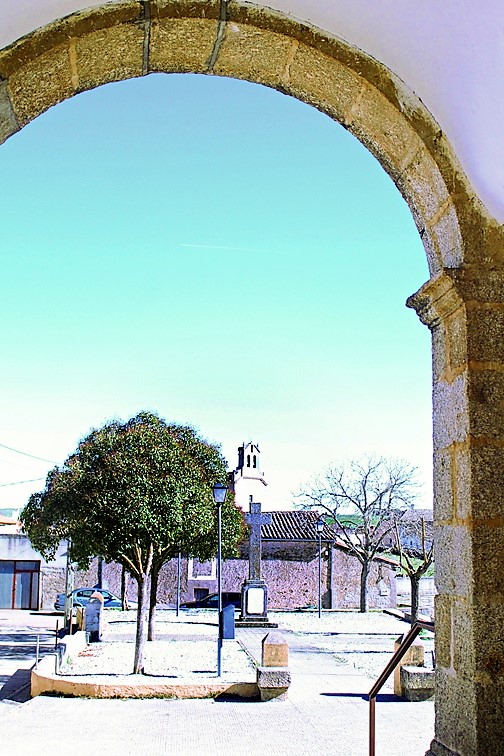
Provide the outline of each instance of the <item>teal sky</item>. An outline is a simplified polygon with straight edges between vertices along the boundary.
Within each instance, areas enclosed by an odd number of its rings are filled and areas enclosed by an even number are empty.
[[[407,206],[377,161],[343,128],[312,108],[266,88],[239,81],[192,75],[154,75],[85,92],[43,114],[0,148],[0,255],[2,268],[1,339],[3,357],[0,444],[61,463],[87,431],[113,417],[127,418],[141,409],[154,409],[167,419],[195,425],[208,439],[220,442],[230,467],[235,467],[237,445],[249,439],[259,442],[268,489],[263,503],[273,508],[287,508],[298,485],[331,461],[370,453],[401,457],[418,466],[425,485],[421,506],[431,504],[430,335],[404,301],[428,279],[425,254]],[[44,481],[11,486],[5,484],[45,476],[50,465],[0,448],[0,507],[20,506]]]

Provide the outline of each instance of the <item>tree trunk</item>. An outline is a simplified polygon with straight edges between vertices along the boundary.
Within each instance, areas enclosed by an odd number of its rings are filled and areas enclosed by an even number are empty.
[[[103,571],[104,561],[103,557],[99,556],[98,558],[97,565],[97,587],[101,589],[104,588],[103,581]]]
[[[143,572],[137,580],[138,584],[138,607],[136,632],[134,665],[133,674],[144,674],[143,661],[143,657],[144,647],[147,636],[148,604],[149,599],[150,575]]]
[[[420,579],[419,577],[410,575],[411,591],[411,625],[416,621],[418,617],[419,607],[419,599]]]
[[[360,579],[360,612],[363,613],[367,612],[367,582],[369,571],[369,563],[366,561],[362,563]]]
[[[127,611],[129,607],[128,600],[128,594],[129,574],[123,565],[121,573],[121,594],[122,610]]]
[[[154,567],[151,575],[150,596],[149,612],[148,631],[148,641],[155,641],[155,625],[156,609],[157,593],[159,574],[159,569],[155,568]]]

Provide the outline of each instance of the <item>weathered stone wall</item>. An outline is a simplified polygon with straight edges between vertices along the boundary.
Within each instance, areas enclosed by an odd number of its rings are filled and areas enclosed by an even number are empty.
[[[293,608],[316,604],[318,600],[318,551],[317,544],[306,542],[263,542],[261,573],[268,586],[268,602],[270,608]],[[359,606],[359,585],[360,565],[356,559],[337,549],[329,549],[324,545],[322,563],[322,603],[325,608],[353,608]],[[395,606],[396,597],[394,571],[375,563],[372,568],[368,580],[369,608],[379,608]],[[44,609],[52,608],[57,595],[65,591],[65,573],[64,560],[59,556],[58,561],[48,564],[42,561],[40,577],[39,604]],[[204,565],[202,570],[193,566],[189,576],[189,561],[184,557],[181,562],[181,601],[194,600],[196,589],[204,589],[210,593],[216,591],[217,585],[215,577],[200,577],[211,572],[211,565]],[[223,560],[222,591],[240,592],[243,581],[248,577],[248,551],[246,542],[240,549],[240,558]],[[158,603],[176,605],[177,559],[173,559],[162,568],[158,588]],[[121,590],[121,567],[116,563],[104,564],[103,571],[104,586],[119,597]],[[98,582],[98,559],[93,559],[88,570],[75,571],[74,588],[95,586]],[[128,585],[128,596],[132,601],[137,599],[137,583],[130,577]],[[15,536],[15,541],[25,548],[27,541],[26,537]],[[41,558],[37,552],[33,552],[33,557]]]
[[[359,606],[360,596],[360,582],[361,566],[357,559],[335,548],[333,552],[332,608],[347,609]],[[368,608],[392,608],[396,606],[396,575],[395,570],[379,562],[373,562],[368,576],[367,589]]]
[[[58,593],[64,593],[65,587],[65,569],[60,567],[53,567],[45,565],[41,567],[40,575],[39,596],[39,606],[43,609],[52,609]]]
[[[157,599],[158,597],[158,603],[176,605],[177,575],[177,559],[173,559],[162,567],[159,578]],[[188,590],[188,561],[185,557],[181,559],[180,583],[181,599],[181,603],[194,598],[194,591]],[[209,591],[211,593],[214,589],[211,581]],[[203,587],[207,587],[205,583]]]
[[[318,603],[318,546],[308,543],[282,543],[263,543],[263,558],[261,564],[261,574],[268,587],[268,608],[293,609]],[[332,549],[332,581],[331,585],[330,550],[324,549],[322,561],[322,603],[324,608],[355,608],[359,606],[360,564],[356,559],[337,549]],[[370,609],[396,606],[395,571],[385,566],[374,562],[368,578],[368,600]],[[239,592],[244,581],[248,576],[248,560],[244,546],[242,558],[223,560],[222,591]],[[159,580],[158,599],[160,603],[174,604],[176,600],[176,584],[177,560],[175,559],[163,567]],[[209,593],[217,591],[216,580],[188,580],[188,563],[184,557],[181,570],[181,602],[194,599],[194,588],[206,588]]]

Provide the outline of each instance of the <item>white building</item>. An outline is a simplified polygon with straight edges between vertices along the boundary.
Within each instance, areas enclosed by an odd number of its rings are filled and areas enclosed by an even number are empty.
[[[250,442],[244,443],[238,448],[238,466],[231,474],[232,482],[235,494],[235,502],[245,511],[249,511],[249,502],[252,501],[263,504],[263,509],[267,509],[267,500],[266,491],[267,483],[261,470],[261,453],[259,447],[256,443]]]

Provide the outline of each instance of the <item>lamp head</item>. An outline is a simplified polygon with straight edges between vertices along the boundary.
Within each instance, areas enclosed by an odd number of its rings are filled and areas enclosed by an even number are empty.
[[[213,496],[215,503],[219,504],[223,504],[225,502],[228,490],[227,484],[221,483],[215,483],[213,487]]]

